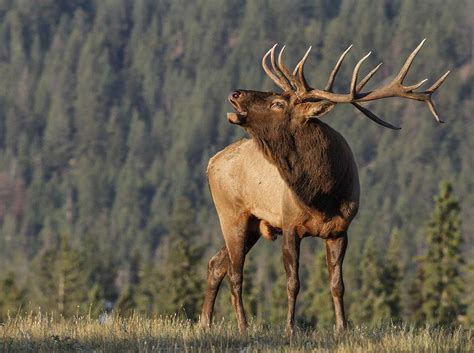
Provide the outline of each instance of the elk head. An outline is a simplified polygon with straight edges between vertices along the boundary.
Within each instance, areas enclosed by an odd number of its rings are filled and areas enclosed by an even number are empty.
[[[400,129],[381,119],[360,104],[364,102],[391,97],[400,97],[425,102],[436,120],[442,124],[431,99],[432,93],[442,84],[450,72],[448,71],[426,90],[421,92],[414,92],[425,83],[427,79],[421,81],[415,85],[405,86],[403,82],[414,59],[424,43],[425,38],[410,55],[395,78],[387,85],[369,92],[360,92],[380,67],[382,62],[372,70],[358,83],[358,77],[361,64],[370,56],[370,52],[359,61],[354,68],[348,94],[339,94],[332,91],[334,80],[344,58],[353,45],[348,47],[342,54],[333,69],[323,90],[312,88],[308,85],[303,73],[304,65],[311,49],[309,48],[292,73],[288,69],[283,63],[282,56],[285,46],[281,49],[277,61],[275,57],[276,44],[263,56],[262,65],[267,75],[282,89],[284,93],[263,92],[244,90],[236,90],[229,95],[229,100],[235,109],[236,113],[228,113],[229,122],[243,126],[251,131],[256,128],[265,128],[281,122],[290,123],[305,123],[311,119],[321,117],[330,111],[339,103],[350,103],[370,119],[383,126],[392,129]],[[269,56],[273,70],[269,68],[267,61]]]

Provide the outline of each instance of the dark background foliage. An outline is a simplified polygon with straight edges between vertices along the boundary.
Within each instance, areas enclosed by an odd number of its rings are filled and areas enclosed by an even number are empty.
[[[336,90],[346,91],[354,63],[369,50],[374,50],[365,71],[381,61],[385,63],[371,85],[381,84],[397,71],[408,53],[426,36],[427,42],[417,58],[406,81],[411,83],[427,77],[433,80],[448,69],[453,72],[434,98],[446,125],[435,124],[425,104],[397,99],[370,104],[374,111],[387,120],[404,128],[400,131],[387,130],[373,123],[349,107],[338,107],[323,119],[345,136],[354,151],[360,170],[362,195],[360,211],[350,230],[350,243],[345,265],[348,304],[358,299],[366,287],[360,273],[364,262],[381,260],[389,243],[397,246],[403,286],[407,286],[417,269],[417,257],[427,251],[426,225],[441,178],[450,181],[459,203],[464,257],[472,253],[474,218],[474,151],[472,46],[473,5],[468,1],[362,0],[272,1],[94,0],[0,0],[0,278],[16,288],[9,307],[37,308],[72,313],[78,305],[86,304],[98,313],[104,305],[114,305],[123,311],[138,310],[150,313],[173,312],[194,305],[204,280],[205,258],[218,250],[223,242],[206,183],[205,172],[209,157],[245,134],[242,130],[227,123],[224,115],[230,108],[225,98],[232,89],[276,90],[259,65],[262,55],[274,42],[287,43],[287,62],[295,63],[310,44],[314,47],[305,71],[312,85],[322,87],[337,57],[351,43],[355,44],[337,79]],[[270,310],[276,321],[283,314],[285,303],[283,275],[276,244],[261,242],[251,254],[248,266],[247,303],[253,314],[263,318]],[[324,292],[326,287],[318,240],[303,241],[303,290]],[[325,301],[310,292],[302,302],[316,308],[305,317],[311,321]],[[177,289],[170,271],[179,268],[191,279]],[[228,296],[219,302],[221,315],[229,312]]]

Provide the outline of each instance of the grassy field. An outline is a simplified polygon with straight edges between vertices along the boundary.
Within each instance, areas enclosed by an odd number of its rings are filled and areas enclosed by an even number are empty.
[[[386,325],[373,329],[358,327],[352,328],[337,336],[333,331],[299,330],[291,340],[284,337],[282,328],[267,328],[260,325],[252,324],[247,336],[238,335],[235,324],[223,322],[216,324],[212,330],[203,330],[194,323],[173,318],[164,318],[149,319],[136,316],[128,318],[110,317],[102,323],[97,320],[83,317],[67,320],[45,315],[27,315],[9,319],[0,325],[0,352],[148,352],[340,352],[474,352],[473,330],[433,328],[427,327],[418,329],[406,326]]]

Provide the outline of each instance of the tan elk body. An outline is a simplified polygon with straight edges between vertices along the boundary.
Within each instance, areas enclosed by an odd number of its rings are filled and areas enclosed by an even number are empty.
[[[291,74],[282,61],[282,48],[277,62],[275,56],[275,46],[263,57],[262,64],[266,73],[284,92],[280,93],[238,90],[229,94],[229,101],[237,112],[228,114],[229,122],[242,126],[252,138],[232,144],[211,158],[208,168],[208,181],[224,237],[225,245],[209,262],[207,285],[200,322],[207,327],[211,325],[215,299],[223,278],[228,274],[231,290],[232,300],[240,331],[246,331],[247,323],[242,300],[243,267],[246,254],[261,236],[273,240],[280,232],[283,236],[283,260],[288,280],[288,310],[286,331],[289,335],[293,332],[295,307],[300,285],[298,271],[301,239],[308,236],[319,237],[325,240],[328,271],[338,331],[346,326],[343,301],[344,287],[342,272],[342,264],[347,244],[347,230],[359,207],[359,183],[356,163],[349,145],[340,134],[319,119],[330,111],[339,103],[350,103],[372,120],[388,128],[397,129],[360,105],[361,102],[390,97],[400,97],[426,102],[435,119],[440,122],[430,96],[444,81],[449,71],[424,92],[415,92],[426,80],[412,86],[404,86],[403,81],[415,56],[423,44],[424,40],[411,54],[397,76],[386,86],[362,94],[362,89],[381,65],[372,70],[358,84],[358,74],[362,63],[368,55],[359,61],[354,70],[348,94],[332,93],[333,82],[342,62],[350,47],[342,54],[331,73],[324,90],[310,88],[304,77],[303,69],[309,50]],[[273,72],[266,64],[270,55]]]
[[[330,214],[323,209],[307,207],[295,194],[281,176],[276,166],[267,159],[253,139],[244,139],[229,146],[214,156],[210,161],[208,167],[208,180],[214,203],[222,223],[238,214],[245,214],[258,220],[258,228],[264,237],[270,240],[275,239],[275,234],[292,225],[297,226],[296,233],[301,238],[307,236],[318,236],[325,239],[346,230],[349,223],[357,212],[359,197],[359,184],[356,165],[351,150],[341,135],[332,130],[333,134],[337,136],[336,141],[343,147],[335,159],[344,168],[343,173],[348,176],[345,196],[338,205],[336,215]],[[325,124],[320,123],[316,129],[331,129]],[[315,162],[316,155],[308,162]]]

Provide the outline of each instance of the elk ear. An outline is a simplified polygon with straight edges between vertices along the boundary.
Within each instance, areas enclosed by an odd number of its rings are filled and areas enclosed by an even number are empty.
[[[335,104],[328,101],[323,100],[316,102],[307,102],[296,105],[295,110],[297,115],[299,119],[306,120],[312,118],[319,118],[329,112],[334,108]]]

